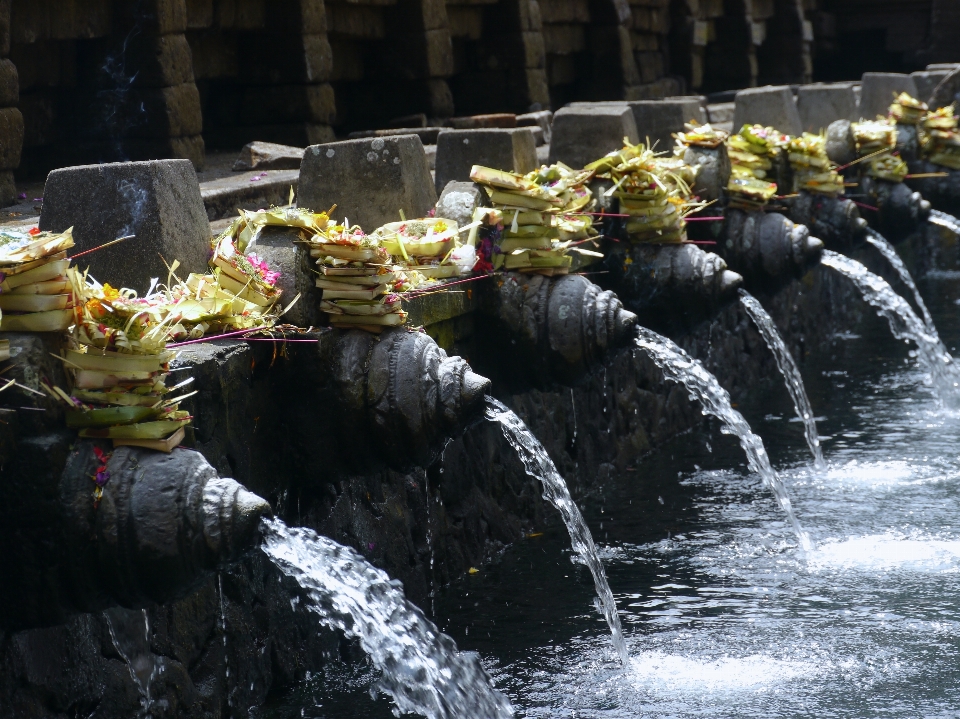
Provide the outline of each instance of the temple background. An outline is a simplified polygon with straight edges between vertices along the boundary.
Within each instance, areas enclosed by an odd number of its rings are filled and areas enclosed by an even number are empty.
[[[642,99],[694,93],[711,94],[757,85],[858,79],[864,71],[911,72],[932,63],[960,61],[960,2],[953,0],[327,0],[0,0],[0,185],[12,186],[12,178],[40,178],[53,166],[117,160],[183,156],[201,167],[206,148],[237,148],[254,139],[302,146],[331,140],[352,130],[404,124],[403,116],[422,114],[430,118],[554,108],[575,100]]]

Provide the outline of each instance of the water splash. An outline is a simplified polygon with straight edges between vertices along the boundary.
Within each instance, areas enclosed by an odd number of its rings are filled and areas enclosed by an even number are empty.
[[[778,367],[784,379],[786,387],[793,401],[796,414],[803,423],[806,440],[814,458],[814,464],[817,470],[826,470],[814,415],[801,375],[791,355],[773,321],[760,302],[742,288],[739,292],[742,305],[757,327],[774,356]]]
[[[570,535],[573,549],[592,574],[603,614],[610,628],[615,648],[624,664],[629,663],[629,657],[623,637],[621,625],[614,598],[610,588],[592,536],[579,509],[572,499],[565,481],[558,471],[544,448],[515,413],[494,398],[487,396],[486,418],[499,423],[505,437],[517,453],[528,475],[540,480],[543,487],[543,497],[559,511]]]
[[[960,372],[950,354],[936,335],[931,333],[906,301],[894,292],[887,282],[871,272],[861,263],[833,251],[825,250],[821,262],[852,280],[868,303],[877,309],[877,313],[888,321],[891,331],[896,338],[914,343],[917,347],[917,357],[921,365],[930,376],[932,384],[941,402],[955,405],[960,397]]]
[[[444,634],[404,597],[401,584],[370,564],[358,553],[308,529],[287,527],[280,519],[263,519],[263,550],[284,574],[296,580],[309,597],[307,608],[319,616],[323,623],[359,640],[373,663],[383,673],[376,687],[390,695],[401,713],[417,713],[433,719],[491,719],[513,717],[510,701],[494,689],[476,653],[458,651],[454,641]]]
[[[929,217],[930,222],[946,228],[956,234],[960,235],[960,220],[952,215],[938,210],[931,210]]]
[[[145,609],[137,611],[118,607],[114,607],[103,612],[112,644],[127,666],[131,677],[141,697],[141,709],[138,715],[144,719],[151,719],[151,711],[155,708],[167,708],[166,700],[157,701],[152,696],[152,686],[158,675],[163,673],[163,660],[151,651],[151,635],[149,617]]]
[[[716,378],[683,350],[669,339],[640,326],[636,343],[639,348],[647,353],[662,371],[667,379],[682,384],[690,393],[691,398],[701,404],[703,413],[714,416],[722,422],[722,432],[737,436],[746,455],[750,469],[759,475],[764,483],[773,493],[780,506],[785,513],[798,539],[801,549],[807,554],[815,548],[807,532],[802,529],[795,515],[786,487],[771,465],[761,438],[752,432],[749,425],[740,413],[733,409],[728,392],[720,386]]]
[[[892,244],[881,235],[872,229],[868,229],[866,241],[877,249],[892,266],[901,280],[912,292],[917,306],[920,310],[925,324],[929,333],[938,337],[933,319],[908,269]]]

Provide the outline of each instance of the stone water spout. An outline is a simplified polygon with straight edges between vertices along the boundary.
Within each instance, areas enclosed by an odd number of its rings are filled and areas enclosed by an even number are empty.
[[[855,203],[848,199],[815,194],[800,190],[798,196],[786,202],[790,208],[788,215],[793,222],[806,226],[813,235],[818,238],[829,248],[848,251],[864,241],[868,224],[861,216]]]
[[[328,441],[337,438],[337,456],[352,457],[356,466],[375,456],[395,468],[430,465],[447,439],[460,433],[473,422],[483,418],[484,396],[490,391],[491,381],[473,372],[465,360],[456,356],[450,357],[425,333],[398,328],[385,331],[380,336],[357,330],[337,333],[331,342],[321,343],[318,372],[322,370],[320,403],[314,421],[328,429],[317,433]]]
[[[631,246],[621,242],[610,251],[604,262],[609,274],[599,276],[601,281],[618,295],[628,309],[636,314],[644,326],[664,327],[673,324],[685,326],[711,316],[737,297],[737,291],[743,282],[742,275],[729,269],[723,258],[711,252],[707,252],[692,244],[635,244]]]
[[[118,604],[133,609],[182,597],[211,573],[234,562],[259,544],[259,519],[273,513],[269,504],[231,479],[221,478],[199,452],[179,448],[168,454],[128,447],[114,449],[88,440],[78,440],[69,451],[61,473],[44,472],[43,462],[19,462],[13,471],[41,470],[29,477],[36,490],[10,497],[2,510],[4,527],[2,546],[5,559],[0,565],[0,627],[21,629],[60,623],[74,613],[98,611]],[[37,452],[57,453],[57,444],[23,443],[24,459]],[[94,502],[92,477],[101,471],[109,474],[99,502]]]
[[[507,272],[497,284],[498,288],[486,304],[485,311],[496,320],[494,329],[500,336],[500,342],[491,337],[491,342],[503,345],[511,355],[519,355],[522,361],[512,361],[511,366],[532,368],[538,376],[545,372],[561,380],[572,380],[595,363],[601,361],[607,352],[627,344],[635,333],[636,315],[624,309],[620,299],[612,292],[603,290],[583,276],[571,275],[556,278]],[[502,342],[504,329],[511,339],[509,344]]]
[[[797,224],[779,214],[728,209],[718,245],[723,256],[730,267],[742,276],[748,285],[775,289],[785,281],[803,276],[808,268],[818,263],[824,246],[822,241],[813,236],[805,224]]]

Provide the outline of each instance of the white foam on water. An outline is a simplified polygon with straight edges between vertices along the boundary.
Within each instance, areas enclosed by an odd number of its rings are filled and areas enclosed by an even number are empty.
[[[919,571],[957,571],[960,567],[960,540],[902,536],[891,534],[880,534],[853,537],[837,541],[825,540],[808,559],[810,569],[833,568],[870,570],[887,569],[905,569]]]
[[[753,654],[741,657],[727,656],[712,658],[671,654],[655,650],[646,652],[634,657],[628,677],[637,689],[657,693],[678,693],[698,695],[706,693],[753,692],[781,687],[784,682],[796,679],[816,677],[823,669],[818,663],[810,661],[778,659],[768,654]]]

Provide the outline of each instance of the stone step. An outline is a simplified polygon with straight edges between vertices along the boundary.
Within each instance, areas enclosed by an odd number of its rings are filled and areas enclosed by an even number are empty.
[[[234,173],[228,176],[200,183],[201,195],[209,221],[236,217],[238,209],[253,210],[268,208],[273,205],[288,205],[291,187],[296,195],[299,179],[299,170],[276,170]]]

